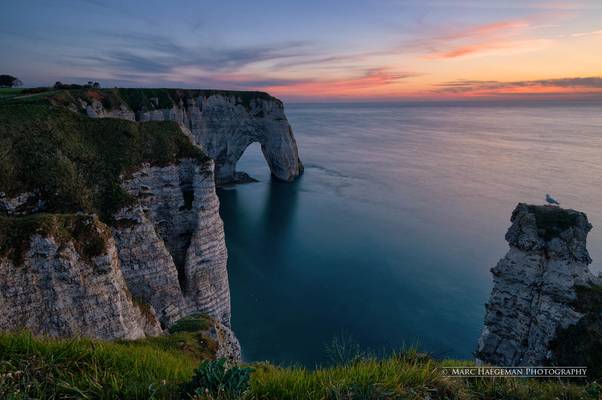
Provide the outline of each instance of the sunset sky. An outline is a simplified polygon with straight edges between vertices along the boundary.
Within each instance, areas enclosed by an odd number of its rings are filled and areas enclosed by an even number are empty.
[[[533,0],[407,0],[203,1],[21,0],[4,3],[0,19],[0,72],[19,76],[26,86],[49,85],[57,81],[78,83],[96,80],[104,86],[212,88],[267,91],[288,101],[421,100],[469,98],[602,98],[602,0],[547,1]]]

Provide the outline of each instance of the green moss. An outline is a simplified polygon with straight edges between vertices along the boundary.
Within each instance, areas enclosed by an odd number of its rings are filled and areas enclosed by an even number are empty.
[[[188,332],[194,332],[202,330],[206,330],[210,328],[210,323],[209,319],[205,316],[200,314],[185,317],[172,324],[169,328],[169,333]]]
[[[218,346],[215,340],[209,336],[208,331],[211,326],[211,322],[210,318],[204,315],[198,314],[199,315],[188,316],[181,319],[172,325],[168,330],[169,334],[164,336],[150,337],[135,341],[124,341],[119,343],[130,346],[150,345],[159,348],[163,350],[185,355],[196,362],[207,359],[214,359]]]
[[[175,122],[155,122],[139,123],[116,119],[91,119],[62,108],[42,103],[0,103],[0,190],[12,196],[25,191],[39,190],[47,206],[47,212],[66,213],[80,211],[99,214],[102,220],[110,223],[112,214],[131,200],[120,184],[122,175],[136,170],[144,163],[162,166],[172,164],[183,158],[193,158],[201,162],[207,159],[180,130]],[[66,96],[70,96],[69,91],[60,91]]]
[[[545,240],[550,240],[566,230],[577,225],[579,215],[576,211],[562,209],[558,207],[544,206],[537,206],[529,205],[529,211],[535,215],[537,227],[540,232],[543,236]]]
[[[53,237],[59,245],[72,242],[78,251],[78,253],[89,260],[104,253],[107,239],[110,235],[108,228],[94,217],[88,215],[60,214],[37,214],[23,217],[0,217],[0,255],[9,257],[17,264],[21,264],[24,255],[29,248],[30,237],[34,234]]]

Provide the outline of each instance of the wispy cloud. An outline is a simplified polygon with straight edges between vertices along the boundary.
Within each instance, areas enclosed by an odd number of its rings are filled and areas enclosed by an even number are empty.
[[[206,71],[221,71],[236,70],[254,63],[269,61],[283,60],[308,54],[307,43],[299,41],[293,41],[243,47],[220,47],[208,45],[184,46],[165,36],[153,35],[145,35],[133,33],[116,36],[109,33],[106,37],[115,39],[102,48],[93,56],[81,56],[74,59],[77,64],[84,65],[91,65],[98,64],[118,73],[138,72],[142,74],[147,73],[170,74],[178,67],[197,66]]]
[[[466,80],[460,80],[438,84],[438,88],[433,91],[438,93],[457,94],[489,94],[527,92],[557,91],[562,92],[577,92],[602,93],[602,77],[569,77],[567,78],[534,80],[514,81],[510,82],[496,81]]]
[[[533,23],[527,19],[516,19],[499,21],[485,24],[479,24],[461,28],[453,28],[441,29],[433,34],[415,39],[410,43],[403,44],[422,54],[426,59],[447,59],[494,53],[510,53],[518,51],[530,51],[542,49],[552,44],[551,39],[525,37],[527,30],[533,28]]]
[[[595,30],[597,31],[586,32],[574,33],[570,35],[573,37],[582,37],[591,36],[602,35],[602,30]]]
[[[562,1],[538,0],[506,0],[499,2],[493,1],[471,0],[396,0],[396,3],[403,6],[411,6],[435,8],[464,9],[507,10],[595,10],[599,9],[598,5],[591,1],[584,0]]]

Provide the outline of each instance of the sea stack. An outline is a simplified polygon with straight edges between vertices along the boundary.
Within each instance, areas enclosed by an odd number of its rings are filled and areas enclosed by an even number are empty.
[[[589,271],[588,266],[591,262],[586,246],[586,238],[592,227],[584,213],[554,206],[539,206],[520,203],[514,210],[511,220],[512,224],[505,237],[511,248],[491,271],[494,277],[494,286],[487,304],[484,326],[478,345],[476,356],[479,361],[494,365],[511,366],[560,365],[587,365],[589,356],[584,349],[599,346],[600,335],[581,334],[600,321],[600,288],[601,280]]]

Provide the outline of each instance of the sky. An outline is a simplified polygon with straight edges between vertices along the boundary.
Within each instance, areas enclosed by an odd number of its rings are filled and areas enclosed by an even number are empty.
[[[425,100],[545,98],[580,99],[602,99],[602,0],[364,0],[245,1],[241,0],[202,1],[198,0],[157,1],[107,0],[18,0],[4,3],[0,19],[0,72],[18,76],[26,86],[46,86],[58,81],[73,83],[97,81],[104,87],[161,87],[206,88],[265,91],[289,101]]]

